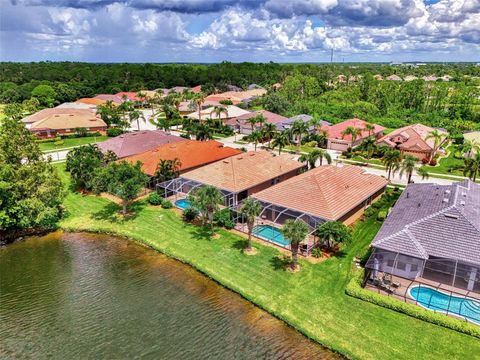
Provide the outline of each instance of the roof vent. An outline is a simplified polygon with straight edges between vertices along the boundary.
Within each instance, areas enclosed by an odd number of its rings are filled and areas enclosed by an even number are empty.
[[[464,200],[460,201],[460,203],[462,206],[466,206],[464,205],[466,204]]]
[[[407,191],[406,196],[406,198],[409,198],[409,193]]]
[[[467,193],[466,192],[462,192],[462,196],[465,197],[467,196]]]
[[[445,191],[446,194],[450,194],[451,191],[448,189],[446,190]]]
[[[445,217],[453,219],[457,219],[459,218],[458,215],[453,214],[445,213]]]
[[[448,203],[449,199],[448,198],[444,198],[443,201],[443,203]]]

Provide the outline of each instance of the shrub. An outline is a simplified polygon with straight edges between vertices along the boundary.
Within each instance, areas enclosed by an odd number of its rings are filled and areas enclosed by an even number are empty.
[[[124,131],[122,129],[118,128],[108,128],[106,134],[107,132],[107,136],[111,137],[115,137],[120,135],[124,133]]]
[[[182,217],[185,222],[191,223],[191,222],[195,221],[199,214],[198,210],[192,207],[188,207],[183,210],[183,213]]]
[[[311,253],[313,257],[318,258],[320,258],[322,256],[322,252],[320,248],[314,248]]]
[[[375,209],[380,209],[382,206],[382,201],[380,200],[375,202],[370,206],[373,207]]]
[[[464,321],[450,317],[444,314],[431,311],[416,305],[403,302],[397,299],[373,292],[363,288],[361,284],[364,276],[364,270],[354,272],[352,278],[347,285],[345,291],[348,295],[404,314],[428,322],[454,330],[463,333],[480,338],[480,327]]]
[[[387,215],[387,211],[383,210],[381,211],[379,211],[377,216],[377,220],[382,221],[384,221],[386,219]]]
[[[88,133],[87,129],[83,127],[81,128],[77,128],[74,135],[76,136],[74,137],[86,137]]]
[[[227,99],[228,100],[223,100],[219,101],[220,104],[225,105],[233,105],[233,102],[232,101]]]
[[[161,203],[161,207],[164,209],[171,209],[173,206],[172,202],[168,200],[164,199],[163,199]]]
[[[233,229],[235,224],[234,223],[231,217],[231,213],[229,209],[222,209],[214,214],[214,219],[213,217],[214,223],[218,226],[223,227],[227,229]]]
[[[148,196],[147,201],[148,203],[155,206],[162,205],[163,199],[157,192],[153,192]]]
[[[364,212],[364,214],[366,217],[370,217],[372,216],[376,213],[376,209],[372,207],[367,208]]]
[[[187,139],[191,139],[191,138],[188,134],[184,133],[180,134],[180,137]]]

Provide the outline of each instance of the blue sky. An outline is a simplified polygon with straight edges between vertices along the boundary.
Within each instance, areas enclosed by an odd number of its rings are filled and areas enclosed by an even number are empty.
[[[480,61],[480,0],[213,0],[0,0],[0,61],[22,61],[59,60],[105,62],[207,62],[232,61],[319,62],[328,61],[333,48],[335,61]]]

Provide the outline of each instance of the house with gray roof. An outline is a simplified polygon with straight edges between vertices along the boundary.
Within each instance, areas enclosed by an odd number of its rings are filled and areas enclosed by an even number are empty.
[[[412,184],[408,185],[389,214],[386,220],[371,244],[374,250],[365,267],[370,270],[373,278],[379,271],[411,280],[426,279],[455,288],[480,293],[480,185],[468,180],[449,185],[425,184]]]
[[[313,117],[309,115],[305,114],[300,114],[289,118],[284,121],[280,123],[277,123],[276,126],[279,131],[283,131],[291,128],[293,123],[296,121],[300,121],[308,123],[313,119]],[[321,127],[325,126],[329,126],[332,124],[328,122],[323,120],[320,120],[319,126]],[[315,129],[311,125],[309,128],[309,133],[313,133]]]

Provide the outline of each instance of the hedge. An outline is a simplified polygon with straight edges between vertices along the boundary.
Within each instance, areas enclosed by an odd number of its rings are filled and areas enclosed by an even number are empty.
[[[352,278],[347,285],[345,290],[346,294],[359,299],[384,307],[419,319],[428,322],[479,338],[480,338],[480,326],[448,316],[444,314],[434,312],[413,304],[403,302],[397,299],[389,297],[373,292],[362,287],[362,280],[364,276],[364,269],[355,272]]]

